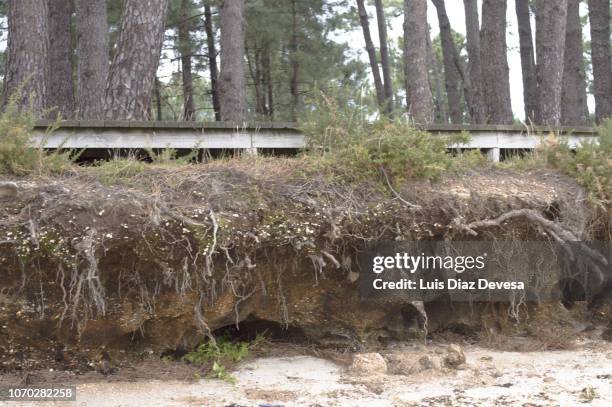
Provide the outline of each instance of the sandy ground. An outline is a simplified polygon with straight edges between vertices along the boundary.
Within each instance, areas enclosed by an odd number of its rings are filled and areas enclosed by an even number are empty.
[[[274,357],[260,358],[241,365],[232,373],[237,380],[235,385],[219,380],[176,381],[96,382],[79,384],[77,388],[77,403],[10,403],[21,406],[61,405],[80,406],[253,406],[260,407],[283,406],[517,406],[612,406],[612,344],[601,341],[589,341],[572,350],[531,352],[504,352],[471,345],[463,347],[468,362],[457,369],[435,368],[408,375],[354,372],[328,360],[308,356]],[[423,349],[407,344],[394,347],[389,352],[403,355],[408,359],[422,355]],[[443,345],[425,347],[425,351],[431,354],[442,353]]]

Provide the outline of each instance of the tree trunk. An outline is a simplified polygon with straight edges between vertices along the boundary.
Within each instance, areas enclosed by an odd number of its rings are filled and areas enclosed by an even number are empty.
[[[266,40],[265,43],[260,45],[255,42],[254,58],[250,58],[248,50],[246,52],[249,69],[255,88],[256,112],[271,119],[273,112],[272,104],[273,100],[272,79],[271,67],[270,44]]]
[[[65,1],[47,0],[48,4],[48,14],[49,20],[48,25],[50,42],[48,59],[49,69],[47,89],[47,108],[54,109],[49,113],[54,117],[59,113],[63,119],[70,119],[74,117],[75,111],[75,102],[74,93],[72,55],[71,17],[73,10],[73,5],[72,1]]]
[[[291,115],[293,121],[297,121],[297,116],[299,101],[299,86],[298,82],[299,76],[298,43],[297,28],[297,19],[296,0],[292,0],[292,33],[289,47],[290,53],[291,71],[290,86],[290,90],[292,98],[292,111]]]
[[[563,78],[562,107],[562,124],[574,126],[584,126],[588,125],[589,117],[586,88],[586,79],[583,55],[583,44],[582,27],[579,10],[580,0],[568,0],[564,67]]]
[[[161,85],[159,80],[156,75],[154,86],[154,94],[156,105],[156,120],[158,121],[162,121],[163,119],[162,104],[161,89]]]
[[[190,10],[190,0],[181,0],[180,21],[178,27],[179,50],[181,58],[183,98],[183,117],[185,121],[191,121],[195,120],[196,110],[194,100],[193,78],[192,69],[192,48],[190,34],[191,29]]]
[[[493,124],[512,124],[513,118],[511,104],[509,78],[509,69],[507,59],[506,30],[506,18],[507,0],[483,0],[482,11],[481,46],[481,59],[487,62],[482,65],[482,78],[484,99],[487,110],[487,122]]]
[[[589,16],[591,35],[591,53],[592,59],[597,122],[601,123],[604,119],[612,117],[612,80],[610,34],[610,5],[609,0],[588,0],[589,12]]]
[[[365,7],[364,0],[357,0],[359,16],[368,55],[373,77],[378,104],[381,110],[384,110],[385,102],[385,98],[382,80],[378,63],[376,49],[372,40],[369,25],[368,15]]]
[[[27,108],[31,107],[35,115],[40,115],[44,110],[46,103],[48,76],[48,8],[46,0],[8,0],[8,39],[6,67],[4,82],[4,105],[17,91],[21,92],[18,101],[21,107]]]
[[[537,123],[556,126],[561,123],[561,103],[565,44],[567,15],[567,0],[536,0],[536,43],[538,90],[539,97]]]
[[[529,123],[535,121],[537,114],[538,99],[537,80],[534,52],[529,0],[516,0],[516,10],[518,25],[523,85],[523,93],[525,112],[525,121]]]
[[[422,125],[432,123],[434,115],[432,97],[428,75],[427,42],[428,31],[427,20],[427,0],[404,0],[404,59],[407,88],[407,111],[415,123]]]
[[[260,50],[255,38],[255,42],[253,48],[253,57],[249,48],[247,39],[247,45],[245,48],[248,70],[254,85],[256,106],[255,111],[258,115],[266,115],[266,106],[262,71],[261,64]]]
[[[246,119],[246,104],[245,73],[244,58],[245,54],[244,43],[245,35],[243,14],[244,10],[244,0],[224,0],[220,9],[221,41],[221,70],[219,84],[220,107],[221,119],[228,122],[243,123]]]
[[[264,72],[263,79],[266,86],[267,94],[267,113],[270,121],[274,121],[274,97],[273,93],[272,70],[272,66],[271,47],[269,43],[267,43],[264,50],[262,65]]]
[[[457,54],[450,24],[446,11],[444,0],[433,0],[433,3],[436,8],[440,30],[440,34],[442,49],[445,78],[445,83],[447,95],[448,107],[451,122],[457,124],[462,123],[463,119],[462,111],[461,94],[460,74],[455,63],[455,54]]]
[[[394,109],[393,94],[393,81],[391,73],[391,64],[389,55],[387,33],[387,26],[384,8],[382,0],[374,0],[377,17],[378,28],[380,41],[380,45],[381,63],[383,76],[384,102],[384,112],[388,115],[392,114]]]
[[[480,29],[479,14],[477,0],[464,0],[464,4],[466,19],[466,37],[468,57],[468,76],[470,81],[471,93],[471,101],[468,101],[470,110],[471,124],[480,124],[486,122],[486,117],[481,83],[482,79],[481,47],[480,42]]]
[[[85,120],[101,120],[104,115],[104,97],[109,68],[109,41],[106,0],[76,0],[77,53],[78,60],[77,71],[77,118]]]
[[[147,109],[150,103],[164,37],[164,26],[168,0],[124,0],[117,49],[110,70],[106,89],[104,110],[106,119],[143,120],[147,119]]]
[[[433,50],[433,48],[429,30],[427,31],[427,45],[428,59],[430,66],[429,68],[434,78],[430,78],[430,82],[433,82],[433,86],[435,93],[434,103],[435,115],[435,120],[438,122],[448,123],[448,114],[445,108],[446,106],[442,89],[440,67],[436,56]]]
[[[205,24],[205,28],[207,39],[207,43],[209,67],[211,86],[212,103],[216,121],[221,121],[220,110],[220,105],[218,87],[218,76],[217,55],[214,30],[212,18],[211,5],[205,4],[204,8]]]

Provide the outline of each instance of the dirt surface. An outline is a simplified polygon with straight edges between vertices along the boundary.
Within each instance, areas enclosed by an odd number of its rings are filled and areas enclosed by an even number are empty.
[[[114,381],[113,374],[107,377],[91,375],[77,378],[77,403],[47,403],[47,405],[112,406],[142,405],[153,406],[368,406],[572,406],[580,405],[603,406],[612,405],[612,343],[583,338],[573,350],[521,352],[499,351],[477,345],[462,345],[467,362],[451,367],[446,364],[449,343],[437,342],[425,346],[416,342],[390,344],[379,352],[387,362],[387,371],[356,370],[326,359],[309,356],[289,356],[257,358],[239,365],[233,373],[236,383],[207,379],[196,379],[197,373],[193,368],[174,362],[143,365],[153,374],[152,369],[167,369],[167,378],[160,380],[147,380],[137,373],[132,377],[133,381]],[[38,374],[43,381],[68,380],[64,373],[48,372]],[[142,365],[131,372],[144,371]],[[124,372],[117,377],[125,378],[128,372]],[[40,405],[23,403],[17,406]]]

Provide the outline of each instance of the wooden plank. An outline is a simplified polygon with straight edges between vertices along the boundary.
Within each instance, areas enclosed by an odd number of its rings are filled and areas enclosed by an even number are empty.
[[[279,129],[299,132],[297,123],[285,122],[252,122],[242,123],[220,122],[184,122],[162,121],[119,121],[115,120],[79,121],[74,120],[57,122],[50,120],[38,120],[35,125],[36,129],[40,131],[54,125],[58,124],[60,128],[88,128],[93,129],[116,128],[124,128],[157,129],[162,128],[185,129],[198,129],[202,130],[211,129],[226,129],[235,130],[246,129],[250,130],[267,129]]]
[[[75,149],[91,148],[102,149],[177,148],[184,149],[198,148],[207,149],[302,149],[306,147],[306,141],[295,123],[246,123],[241,125],[230,123],[170,122],[88,121],[69,121],[61,123],[56,131],[44,140],[44,148],[57,148],[61,147]],[[567,142],[573,148],[584,142],[597,142],[597,131],[592,128],[563,128],[555,129],[540,127],[528,129],[523,126],[480,125],[476,126],[433,125],[426,128],[434,134],[448,136],[456,135],[462,132],[469,132],[472,140],[466,144],[452,147],[488,150],[521,149],[528,150],[536,148],[551,131]],[[36,144],[40,145],[44,138],[45,130],[55,122],[39,121],[36,127]]]
[[[113,120],[99,121],[78,121],[72,120],[59,122],[59,126],[63,128],[123,128],[128,127],[146,129],[171,128],[182,129],[186,128],[193,129],[247,129],[251,130],[262,129],[284,129],[299,132],[299,127],[297,123],[289,122],[256,122],[238,123],[216,122],[185,122],[163,121],[117,121]],[[467,125],[433,124],[422,129],[434,133],[459,133],[463,131],[471,133],[482,132],[491,133],[495,132],[512,133],[548,134],[552,132],[561,134],[596,135],[597,129],[590,127],[570,127],[566,126],[556,128],[544,126],[537,126],[527,127],[523,125]],[[51,120],[39,120],[35,125],[40,130],[58,123]]]
[[[486,151],[486,155],[489,160],[495,162],[500,162],[501,156],[501,152],[499,148],[492,148],[487,150]]]
[[[460,148],[483,149],[497,148],[504,149],[536,149],[547,137],[538,135],[516,134],[508,133],[501,131],[499,132],[479,132],[471,134],[471,139],[469,143],[456,146]],[[567,142],[570,148],[575,148],[584,142],[598,142],[597,136],[593,134],[583,135],[560,135],[557,140]],[[442,135],[449,136],[453,134],[449,132],[447,133],[437,133]]]
[[[434,133],[441,132],[443,133],[448,132],[457,133],[464,131],[471,133],[478,132],[502,132],[506,134],[511,133],[520,133],[543,134],[547,135],[551,132],[557,134],[597,134],[597,129],[590,127],[575,127],[565,126],[559,127],[539,126],[507,125],[463,125],[441,124],[433,124],[422,128],[425,130]]]
[[[226,129],[199,131],[195,131],[188,129],[166,129],[160,128],[153,130],[126,128],[122,129],[116,128],[93,129],[89,128],[70,129],[62,127],[47,137],[41,132],[34,133],[34,145],[44,144],[44,148],[54,149],[58,148],[77,149],[125,149],[166,148],[189,149],[195,148],[210,149],[286,148],[291,149],[305,148],[305,141],[304,136],[298,133],[288,133],[280,131],[263,130],[259,131],[233,131]]]

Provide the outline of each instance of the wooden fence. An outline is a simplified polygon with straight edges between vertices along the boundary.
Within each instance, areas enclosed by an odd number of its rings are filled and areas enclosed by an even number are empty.
[[[51,134],[46,131],[53,122],[41,121],[36,124],[34,143],[48,149],[56,149],[60,148],[97,150],[140,149],[161,149],[165,148],[184,149],[196,148],[210,150],[241,149],[256,151],[261,149],[282,150],[298,150],[306,147],[306,139],[294,123],[249,123],[242,125],[236,125],[224,123],[168,122],[81,121],[63,121]],[[543,139],[552,133],[573,147],[583,142],[597,140],[597,131],[592,128],[559,128],[487,125],[467,126],[445,125],[433,125],[425,128],[433,134],[448,136],[468,132],[471,136],[470,142],[464,145],[449,146],[448,148],[479,149],[487,153],[491,160],[498,161],[510,152],[531,150],[537,147]]]

